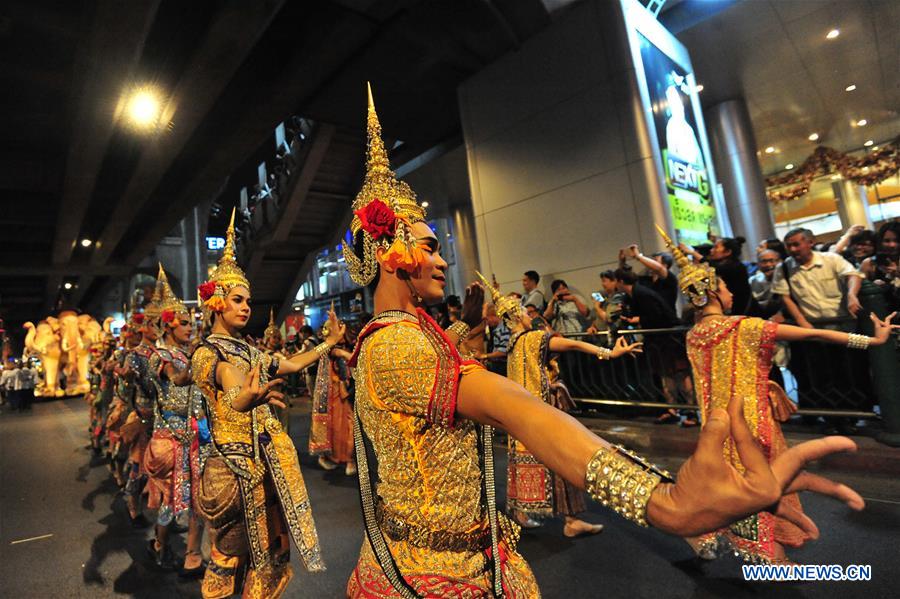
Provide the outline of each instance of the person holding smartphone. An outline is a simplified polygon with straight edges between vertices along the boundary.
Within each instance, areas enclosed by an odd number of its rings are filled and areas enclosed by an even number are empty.
[[[584,300],[580,295],[572,293],[563,279],[556,279],[551,284],[552,296],[544,313],[544,317],[551,323],[552,328],[563,335],[581,333],[585,330],[583,319],[587,317],[589,312]]]

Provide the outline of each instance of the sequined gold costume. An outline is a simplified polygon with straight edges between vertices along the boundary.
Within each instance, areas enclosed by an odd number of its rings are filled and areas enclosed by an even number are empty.
[[[157,524],[165,526],[192,509],[192,490],[199,484],[200,464],[196,422],[202,400],[195,385],[175,386],[161,373],[165,364],[171,364],[179,371],[189,367],[189,359],[179,347],[160,347],[150,361],[151,368],[156,377],[158,399],[154,417],[154,430],[144,455],[144,463],[148,476],[148,508],[158,509]]]
[[[459,379],[481,366],[474,363],[463,363],[438,326],[421,309],[417,315],[400,312],[384,312],[373,320],[360,335],[356,352],[357,411],[366,436],[370,439],[378,459],[377,486],[378,526],[400,574],[420,597],[493,597],[491,546],[487,509],[482,497],[483,476],[479,453],[477,425],[469,420],[456,420],[455,407]],[[539,592],[531,570],[515,549],[514,526],[505,521],[498,552],[502,568],[502,583],[508,597],[539,597]],[[385,575],[368,539],[364,540],[358,564],[347,585],[348,597],[400,597]]]
[[[743,398],[744,416],[755,439],[770,462],[788,448],[778,422],[774,419],[768,394],[768,377],[771,366],[777,324],[757,318],[735,316],[703,320],[692,328],[687,337],[687,351],[693,370],[698,399],[702,408],[701,417],[704,423],[713,408],[725,408],[733,397]],[[703,537],[704,546],[712,548],[718,545],[717,538],[723,537],[748,561],[772,562],[776,557],[776,542],[796,546],[802,543],[805,537],[801,530],[791,523],[768,512],[760,512],[716,533]],[[733,440],[728,437],[724,449],[726,459],[740,471],[744,470]],[[783,501],[800,510],[800,502],[796,494],[785,495]]]
[[[507,508],[510,512],[518,511],[531,517],[572,516],[586,510],[586,504],[581,491],[548,469],[519,441],[510,435],[508,439]],[[520,384],[532,394],[551,404],[550,376],[548,370],[550,333],[539,331],[528,331],[515,334],[510,339],[507,360],[508,378]]]
[[[289,535],[293,539],[308,570],[317,571],[324,569],[312,514],[295,447],[267,405],[258,406],[247,412],[237,412],[230,404],[240,389],[221,390],[215,383],[216,365],[225,360],[245,374],[262,365],[261,385],[277,372],[278,361],[239,339],[213,333],[195,352],[192,359],[193,377],[206,399],[211,418],[214,453],[207,461],[201,479],[198,508],[207,519],[213,531],[212,560],[203,581],[203,597],[228,597],[234,593],[237,569],[248,555],[251,563],[243,589],[244,597],[277,598],[284,590],[292,576],[289,560]]]

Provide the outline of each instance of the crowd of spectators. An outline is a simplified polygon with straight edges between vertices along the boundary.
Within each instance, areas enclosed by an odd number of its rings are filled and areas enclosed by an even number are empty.
[[[792,229],[781,239],[762,239],[755,249],[755,260],[742,261],[745,238],[714,238],[702,246],[692,247],[681,244],[680,249],[692,260],[710,263],[734,296],[732,314],[793,322],[802,327],[824,327],[855,331],[861,313],[860,290],[864,279],[881,288],[889,312],[897,309],[900,290],[897,261],[900,256],[900,221],[886,221],[876,232],[854,225],[832,247],[817,246],[813,232],[803,228]],[[553,279],[545,296],[541,275],[532,269],[522,273],[522,293],[514,293],[533,320],[533,327],[567,336],[594,337],[600,344],[632,329],[644,342],[644,355],[668,404],[690,404],[694,401],[689,365],[683,343],[684,330],[693,323],[693,311],[680,299],[673,255],[663,252],[645,255],[635,243],[619,250],[618,267],[599,273],[599,289],[590,294],[590,299],[570,287],[564,279]],[[467,343],[475,356],[496,372],[504,373],[510,333],[491,305],[486,307],[484,330],[474,330]],[[836,360],[847,360],[845,353],[806,355],[800,347],[793,356],[797,386],[801,391],[810,384],[808,370],[800,367],[800,361],[813,362],[828,370]],[[453,296],[434,313],[445,327],[459,319],[460,298]],[[659,416],[658,422],[681,422],[685,427],[697,424],[692,411],[669,410]],[[776,365],[787,367],[792,358],[786,345],[777,349]],[[772,376],[778,383],[784,380],[775,368]],[[866,354],[857,352],[863,361]]]

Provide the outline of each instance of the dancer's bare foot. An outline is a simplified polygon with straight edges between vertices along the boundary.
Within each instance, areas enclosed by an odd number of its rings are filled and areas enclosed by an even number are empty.
[[[357,473],[357,468],[356,464],[352,462],[348,462],[345,467],[345,476],[355,476]]]
[[[525,514],[516,510],[512,515],[512,519],[523,529],[532,529],[540,527],[541,523],[529,517]]]
[[[592,524],[576,518],[566,517],[566,522],[564,528],[564,535],[567,537],[577,537],[583,535],[593,535],[602,532],[603,528],[603,524]]]
[[[202,554],[198,551],[189,551],[185,553],[184,568],[185,571],[192,571],[197,569],[201,567],[202,563]]]
[[[331,471],[337,468],[338,464],[334,463],[323,455],[318,458],[318,463],[320,467],[327,471]]]

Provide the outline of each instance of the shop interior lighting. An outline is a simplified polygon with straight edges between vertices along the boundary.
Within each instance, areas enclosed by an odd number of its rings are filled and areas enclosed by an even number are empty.
[[[82,247],[89,247],[92,243],[91,239],[83,238],[80,243]]]
[[[73,289],[72,288],[73,286],[71,282],[67,282],[64,284],[64,288],[67,290]]]
[[[696,92],[699,93],[703,91],[704,89],[704,85],[702,84],[697,84],[695,88]]]
[[[775,152],[775,148],[771,146],[765,148],[765,153],[767,154],[771,154]]]
[[[794,168],[794,164],[790,163],[786,165],[785,170],[791,170]]]
[[[838,180],[842,177],[838,174],[834,174],[831,176],[831,180]]]
[[[832,29],[826,34],[826,38],[830,40],[836,38],[840,35],[840,31],[837,29]]]
[[[423,208],[427,208],[429,206],[429,202],[425,201],[424,200],[421,204],[421,205]]]
[[[845,89],[845,91],[850,92],[856,90],[857,86],[854,84],[849,84]]]
[[[867,125],[867,120],[865,119],[861,119],[856,122],[856,126],[862,127],[863,126]]]
[[[873,145],[874,143],[874,141],[870,139],[870,140],[865,141],[864,144],[865,147],[869,147]]]
[[[819,138],[819,134],[817,133],[813,133],[809,135],[808,138],[811,141],[817,141]]]

